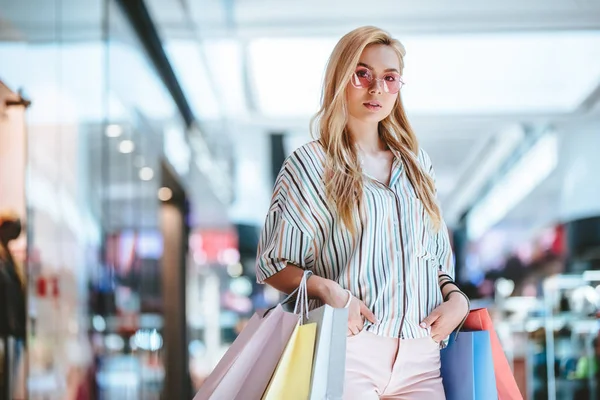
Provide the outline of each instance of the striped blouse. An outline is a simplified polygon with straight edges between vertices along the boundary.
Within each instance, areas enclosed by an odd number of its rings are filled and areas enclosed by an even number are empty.
[[[453,257],[446,225],[436,232],[432,229],[432,222],[408,178],[399,155],[395,153],[389,185],[383,184],[364,173],[363,198],[356,223],[358,233],[352,237],[333,208],[326,201],[324,179],[325,150],[317,140],[301,147],[287,158],[277,178],[271,203],[259,242],[257,260],[257,281],[262,283],[290,263],[313,271],[316,275],[335,281],[365,303],[372,310],[379,322],[375,324],[366,321],[365,329],[378,335],[397,338],[419,338],[428,336],[431,332],[418,326],[424,318],[443,301],[438,282],[438,269],[454,277]],[[435,179],[430,157],[421,149],[418,156],[421,167]],[[321,305],[318,300],[312,300],[309,306],[312,310]]]

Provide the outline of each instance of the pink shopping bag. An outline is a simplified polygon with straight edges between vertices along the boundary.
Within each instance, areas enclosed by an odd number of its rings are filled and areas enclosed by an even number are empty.
[[[264,317],[256,314],[251,318],[247,325],[200,388],[193,400],[238,399],[242,400],[260,399],[266,388],[296,325],[300,322],[297,314],[285,312],[280,304]]]

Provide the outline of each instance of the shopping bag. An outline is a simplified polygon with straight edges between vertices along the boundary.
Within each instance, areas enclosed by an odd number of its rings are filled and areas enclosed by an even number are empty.
[[[259,399],[263,394],[289,340],[298,322],[298,315],[286,312],[279,305],[264,317],[255,314],[244,329],[200,388],[193,400],[224,399]]]
[[[286,302],[298,293],[294,313],[285,312],[280,304],[267,311],[263,316],[255,314],[224,356],[215,369],[208,377],[195,396],[193,400],[254,400],[262,397],[279,363],[292,335],[308,310],[307,278],[313,273],[305,271],[299,286],[282,304]],[[314,349],[314,335],[311,343]],[[312,363],[312,352],[309,357]]]
[[[314,322],[309,324],[297,325],[290,339],[261,400],[305,400],[309,397],[311,375],[317,326]],[[254,397],[247,396],[246,399],[253,399]]]
[[[348,309],[342,308],[336,308],[326,305],[309,312],[305,322],[316,323],[317,327],[315,346],[315,351],[312,370],[310,393],[309,400],[341,400],[343,396],[346,358],[346,348]]]
[[[193,399],[198,400],[208,398],[210,393],[215,390],[220,381],[230,368],[246,345],[256,333],[261,324],[275,324],[278,317],[269,318],[268,322],[257,313],[255,313],[248,322],[245,327],[240,333],[208,377],[204,381],[199,391]]]
[[[440,352],[441,356],[441,372],[444,389],[447,400],[498,400],[490,337],[490,333],[486,331],[478,332],[461,332],[456,340],[450,340],[448,346]]]
[[[482,308],[471,310],[465,322],[464,327],[466,330],[477,331],[488,331],[490,335],[491,344],[498,395],[498,400],[523,400],[523,397],[519,389],[507,359],[503,350],[499,339],[494,329],[491,318],[487,309]],[[463,336],[461,332],[458,337]]]

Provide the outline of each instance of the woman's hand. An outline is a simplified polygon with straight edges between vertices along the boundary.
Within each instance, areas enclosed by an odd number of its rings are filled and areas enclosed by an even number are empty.
[[[426,317],[421,324],[421,328],[426,328],[431,327],[431,336],[433,340],[439,343],[445,338],[449,336],[458,326],[463,320],[469,311],[469,305],[465,297],[459,293],[452,293],[447,301],[443,303],[432,311],[431,314]]]
[[[330,281],[329,287],[327,289],[321,297],[321,300],[332,307],[337,308],[343,308],[348,302],[350,295],[351,299],[348,308],[349,313],[348,320],[348,336],[356,335],[363,330],[365,318],[376,325],[377,321],[375,316],[369,308],[359,299],[351,295],[338,284],[336,282]]]

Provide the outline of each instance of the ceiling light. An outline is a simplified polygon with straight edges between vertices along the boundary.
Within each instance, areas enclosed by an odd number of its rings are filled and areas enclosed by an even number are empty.
[[[164,201],[162,202],[169,201],[172,197],[172,191],[170,188],[166,187],[161,187],[158,191],[158,196],[159,200]]]
[[[563,31],[553,32],[497,32],[491,33],[400,36],[407,50],[406,68],[403,72],[406,82],[401,95],[408,113],[442,115],[508,114],[570,112],[577,108],[597,84],[599,78],[598,61],[600,54],[600,31]],[[252,40],[248,44],[250,81],[255,94],[258,110],[266,116],[276,118],[308,118],[318,109],[323,75],[327,61],[336,43],[327,37],[297,37],[293,38],[263,38]],[[216,63],[223,61],[215,54],[207,53],[210,60]],[[237,82],[224,82],[225,92],[232,92],[229,88]],[[230,74],[217,74],[228,79]],[[556,53],[556,49],[561,49],[560,58]],[[285,81],[285,90],[280,86]]]
[[[139,178],[142,180],[147,181],[151,180],[154,176],[154,172],[153,172],[152,168],[148,167],[144,167],[140,169],[139,174]]]
[[[520,202],[526,197],[555,170],[558,164],[558,138],[554,132],[549,132],[537,141],[533,147],[519,160],[511,168],[473,208],[467,216],[467,232],[470,240],[477,240],[486,232],[500,221]]]
[[[227,115],[234,115],[238,118],[247,114],[248,110],[247,97],[244,92],[246,84],[244,76],[244,67],[245,63],[242,45],[237,39],[217,39],[215,40],[207,40],[203,42],[203,47],[206,57],[206,68],[213,82],[213,89],[218,97]],[[197,76],[193,75],[196,80],[191,82],[199,82]],[[187,58],[183,58],[184,62],[190,57],[187,53]]]
[[[251,84],[256,91],[257,108],[266,116],[275,118],[286,117],[303,117],[312,115],[318,111],[324,70],[328,59],[335,45],[335,40],[321,38],[265,39],[252,40],[248,46],[249,57],[248,66],[252,74]],[[285,82],[285,90],[282,90],[281,82]],[[311,62],[306,62],[309,53]],[[295,78],[289,80],[290,75]]]
[[[133,152],[135,149],[135,145],[133,141],[129,140],[124,140],[120,142],[119,147],[119,151],[124,154],[128,154]]]
[[[106,127],[106,132],[105,132],[107,137],[115,138],[121,136],[123,132],[123,128],[119,125],[115,124],[111,124]]]
[[[231,277],[236,278],[240,277],[243,273],[243,267],[241,263],[235,263],[237,264],[232,264],[227,267],[227,272]]]
[[[446,222],[453,218],[452,223],[456,223],[462,213],[472,204],[476,201],[477,197],[485,187],[486,185],[514,153],[522,143],[526,135],[524,128],[519,124],[507,126],[507,127],[496,134],[487,142],[484,150],[479,152],[469,162],[465,163],[468,169],[463,172],[465,174],[470,174],[470,178],[459,185],[454,190],[454,194],[450,202],[445,208],[445,213],[451,217],[446,217]]]
[[[219,98],[215,94],[215,89],[218,87],[216,81],[217,77],[209,71],[202,56],[202,50],[196,40],[175,39],[167,41],[165,48],[167,55],[170,60],[176,75],[182,84],[182,88],[192,107],[201,120],[216,119],[220,118],[222,114],[221,106]],[[234,66],[239,68],[239,62]]]

